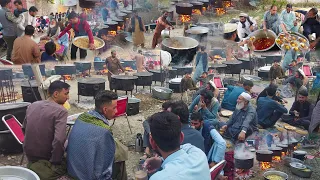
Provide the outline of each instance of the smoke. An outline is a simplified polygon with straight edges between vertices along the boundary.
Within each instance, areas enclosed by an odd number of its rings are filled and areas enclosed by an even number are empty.
[[[250,159],[254,157],[254,153],[250,152],[252,151],[247,150],[244,143],[239,143],[241,144],[236,145],[234,152],[234,157],[237,159]]]

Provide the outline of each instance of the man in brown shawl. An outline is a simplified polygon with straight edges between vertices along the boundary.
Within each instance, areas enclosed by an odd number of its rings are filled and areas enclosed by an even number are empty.
[[[125,70],[122,66],[119,59],[118,59],[116,55],[116,51],[114,50],[112,51],[111,52],[111,56],[106,59],[106,67],[108,70],[108,78],[110,89],[111,90],[112,90],[111,85],[111,76],[113,75],[117,75],[121,72],[124,72]]]
[[[135,47],[141,45],[141,48],[144,48],[144,44],[145,40],[144,34],[145,30],[146,32],[144,24],[140,16],[138,16],[138,14],[136,10],[133,11],[133,17],[132,15],[130,27],[132,33],[132,37],[133,43]]]
[[[170,28],[174,29],[172,25],[169,21],[166,20],[168,16],[168,12],[166,11],[164,11],[163,15],[157,19],[157,23],[154,34],[152,44],[152,49],[155,49],[156,45],[161,41],[160,38],[161,38],[161,34],[162,30],[167,29],[165,28]]]

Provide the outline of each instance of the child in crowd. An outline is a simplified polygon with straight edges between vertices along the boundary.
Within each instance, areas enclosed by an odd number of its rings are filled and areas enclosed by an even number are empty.
[[[57,61],[56,58],[55,54],[56,48],[56,44],[54,42],[50,41],[51,42],[47,42],[45,45],[45,53],[44,51],[41,55],[41,62],[48,62]]]
[[[61,37],[58,39],[58,43],[64,46],[65,48],[63,53],[63,57],[64,57],[68,54],[67,53],[69,47],[69,43],[70,31],[67,32],[69,33],[66,33]],[[68,24],[68,22],[66,22],[64,26],[62,23],[60,27],[61,31],[62,32]]]
[[[197,79],[198,83],[199,81],[199,87],[201,87],[206,86],[209,81],[208,77],[208,73],[207,72],[203,72],[201,76],[198,78]]]

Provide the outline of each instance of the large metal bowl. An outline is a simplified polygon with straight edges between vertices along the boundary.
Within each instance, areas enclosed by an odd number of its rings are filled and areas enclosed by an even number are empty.
[[[173,91],[170,89],[163,87],[155,86],[157,87],[153,87],[152,90],[153,97],[161,100],[167,100],[171,99],[171,98]]]
[[[102,45],[98,47],[96,47],[96,50],[100,49],[105,46],[105,43],[103,39],[102,41],[102,39],[95,36],[94,37],[94,41],[100,41],[98,42],[102,43]],[[80,37],[75,37],[72,42],[76,47],[76,45],[73,43],[77,40],[83,38],[88,39],[88,36],[78,36]],[[82,48],[80,49],[90,50],[89,47],[87,48]],[[77,46],[79,49],[80,47]]]
[[[3,180],[40,180],[39,176],[34,172],[26,168],[14,166],[3,166],[1,167],[0,168],[0,179]]]
[[[305,42],[306,47],[309,47],[310,46],[310,42],[309,42],[308,38],[307,38],[303,35],[299,33],[295,32],[293,32],[289,31],[288,33],[292,36],[299,37],[297,38],[302,38],[306,40],[306,44]],[[279,44],[275,42],[280,49],[283,49],[283,47]],[[309,52],[310,50],[310,48],[307,48],[305,51],[305,53]],[[276,38],[278,38],[282,35],[284,35],[284,33],[279,33],[278,37]],[[295,41],[298,43],[301,43],[297,41]]]
[[[184,64],[189,64],[193,59],[197,51],[197,47],[199,46],[199,42],[196,40],[192,38],[188,37],[173,37],[165,39],[162,42],[162,50],[168,51],[171,54],[172,58],[172,63],[177,64],[186,65]],[[179,46],[174,46],[176,44]]]
[[[289,179],[288,178],[288,175],[286,173],[279,171],[268,171],[264,173],[263,176],[265,180],[270,180],[266,177],[269,175],[276,175],[280,176],[285,180]]]
[[[259,30],[257,30],[251,33],[248,37],[249,38],[253,37],[254,35],[255,39],[254,41],[255,41],[262,38],[270,38],[274,40],[274,43],[269,47],[265,49],[261,50],[255,50],[253,51],[260,52],[264,52],[269,50],[274,47],[275,43],[275,38],[276,40],[277,36],[273,31],[269,30],[265,31],[261,29]]]

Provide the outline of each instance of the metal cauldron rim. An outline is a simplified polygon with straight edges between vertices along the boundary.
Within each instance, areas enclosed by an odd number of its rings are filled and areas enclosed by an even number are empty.
[[[278,36],[273,31],[269,30],[267,30],[269,34],[270,33],[274,36],[273,39],[274,37],[274,42],[270,47],[263,50],[253,50],[256,52],[264,52],[269,50],[274,47],[274,46],[276,43],[275,41]],[[265,33],[263,29],[259,29],[253,32],[247,37],[248,39],[253,36],[254,36],[258,33],[260,32]]]
[[[185,48],[187,47],[183,48],[177,48],[166,45],[165,43],[169,38],[168,39],[164,39],[162,42],[162,45],[168,48],[176,50],[186,50],[195,48],[199,46],[199,42],[198,41],[194,39],[189,37],[177,36],[178,37],[173,37],[169,39],[186,39],[194,42],[196,45],[189,47]]]
[[[32,103],[26,102],[18,102],[14,103],[4,103],[0,105],[0,111],[6,110],[19,108],[23,106],[21,105],[25,105],[28,106]],[[14,105],[14,104],[18,106],[13,108],[12,109],[12,105]]]

